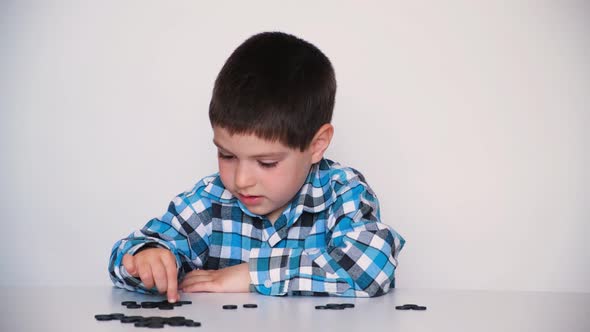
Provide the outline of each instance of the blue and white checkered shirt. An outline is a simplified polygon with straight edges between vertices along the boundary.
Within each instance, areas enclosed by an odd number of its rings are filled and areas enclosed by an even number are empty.
[[[404,245],[404,239],[386,224],[381,223],[377,198],[360,173],[352,168],[342,166],[325,158],[313,166],[299,193],[273,225],[266,217],[253,214],[225,188],[218,174],[203,178],[189,191],[176,196],[162,217],[150,220],[144,227],[114,244],[109,265],[110,276],[116,286],[136,291],[154,293],[156,288],[146,289],[138,279],[129,275],[122,265],[123,254],[132,254],[146,245],[168,248],[176,257],[180,281],[186,273],[196,269],[219,269],[248,262],[253,289],[264,295],[332,295],[352,297],[366,297],[382,295],[395,285],[394,273],[397,265],[397,255]]]

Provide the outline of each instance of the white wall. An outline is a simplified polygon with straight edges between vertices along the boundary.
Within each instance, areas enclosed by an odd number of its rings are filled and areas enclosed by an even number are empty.
[[[405,4],[384,1],[353,5],[340,2],[269,2],[127,1],[92,1],[1,1],[0,6],[0,200],[2,231],[0,270],[2,285],[110,285],[106,269],[112,243],[164,211],[173,195],[191,187],[199,178],[215,171],[216,164],[207,111],[213,81],[226,58],[246,37],[261,31],[280,30],[298,35],[319,46],[335,65],[339,87],[334,119],[337,134],[327,156],[363,171],[381,200],[383,220],[398,230],[407,240],[398,269],[398,287],[411,288],[511,289],[590,292],[590,177],[589,116],[590,77],[589,6],[582,1],[528,2],[440,2]]]

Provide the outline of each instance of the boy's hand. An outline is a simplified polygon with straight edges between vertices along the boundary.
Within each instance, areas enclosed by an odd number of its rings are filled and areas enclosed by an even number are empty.
[[[143,250],[135,255],[126,254],[123,258],[123,265],[129,274],[140,279],[146,288],[151,289],[155,285],[159,293],[163,294],[166,293],[168,301],[172,303],[180,299],[178,292],[177,281],[177,271],[176,260],[174,256],[168,249],[160,248],[151,248]]]
[[[249,286],[251,282],[249,271],[248,263],[243,263],[241,264],[217,270],[194,270],[186,274],[180,286],[184,292],[249,292]]]

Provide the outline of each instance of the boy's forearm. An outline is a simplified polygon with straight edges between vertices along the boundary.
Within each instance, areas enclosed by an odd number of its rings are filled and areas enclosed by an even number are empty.
[[[378,223],[382,228],[374,232],[359,231],[349,233],[342,240],[344,245],[340,247],[306,250],[302,249],[274,248],[252,249],[249,263],[251,279],[255,289],[260,293],[268,295],[283,295],[293,293],[323,293],[331,295],[351,297],[369,297],[382,295],[388,291],[393,280],[396,266],[395,251],[401,248],[399,240],[395,238],[397,234],[393,232],[385,225]],[[367,239],[378,236],[368,243],[363,243],[363,239]]]

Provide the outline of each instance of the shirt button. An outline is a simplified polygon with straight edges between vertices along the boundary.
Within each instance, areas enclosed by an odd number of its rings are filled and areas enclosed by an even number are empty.
[[[264,282],[264,286],[268,288],[271,288],[272,284],[273,283],[269,280],[267,280]]]

